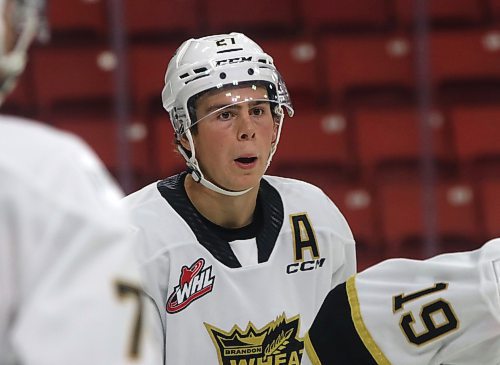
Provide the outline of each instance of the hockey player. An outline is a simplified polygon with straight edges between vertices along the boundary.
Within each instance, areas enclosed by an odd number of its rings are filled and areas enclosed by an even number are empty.
[[[17,364],[21,365],[42,364],[52,365],[73,364],[85,365],[94,364],[153,364],[162,362],[150,333],[146,332],[147,314],[139,286],[139,272],[131,250],[127,220],[120,205],[121,194],[92,152],[77,138],[36,123],[12,117],[0,116],[0,365]],[[27,48],[40,29],[43,19],[43,2],[31,0],[0,0],[0,99],[5,97],[24,67]]]
[[[319,188],[301,181],[264,175],[278,144],[285,111],[291,116],[293,111],[288,92],[270,56],[244,34],[233,33],[188,40],[182,44],[168,65],[162,97],[164,107],[170,114],[179,151],[186,160],[189,171],[146,186],[125,199],[132,215],[142,269],[147,279],[146,292],[155,302],[159,311],[158,336],[164,336],[166,364],[299,364],[303,351],[303,337],[328,292],[355,272],[355,247],[350,229],[338,209]]]
[[[423,261],[396,259],[385,261],[358,274],[333,290],[327,297],[309,332],[306,342],[307,356],[303,357],[302,365],[337,364],[364,365],[496,365],[500,364],[500,239],[494,239],[475,251],[442,255]]]

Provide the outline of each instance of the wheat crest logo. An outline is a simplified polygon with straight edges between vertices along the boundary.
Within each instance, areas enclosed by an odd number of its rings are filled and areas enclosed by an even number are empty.
[[[302,356],[304,344],[303,343],[304,339],[299,337],[299,328],[300,318],[298,315],[287,319],[284,313],[275,320],[269,323],[261,329],[257,329],[250,321],[246,329],[242,330],[236,324],[230,331],[224,331],[206,323],[204,323],[216,348],[218,353],[219,365],[253,365],[276,364],[299,365]]]

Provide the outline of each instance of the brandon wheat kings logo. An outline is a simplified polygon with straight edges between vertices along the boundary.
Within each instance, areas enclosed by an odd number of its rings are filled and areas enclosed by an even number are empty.
[[[198,299],[212,291],[215,279],[215,278],[212,274],[212,266],[204,267],[205,261],[203,258],[199,258],[191,267],[183,266],[181,270],[181,274],[179,280],[179,284],[175,287],[173,292],[168,299],[166,309],[168,313],[175,313],[184,309],[195,300]]]
[[[224,331],[206,323],[204,323],[216,347],[220,365],[274,365],[278,364],[287,365],[299,365],[302,355],[304,346],[303,343],[304,339],[298,337],[300,317],[298,315],[289,319],[288,320],[284,313],[275,320],[271,322],[263,328],[257,330],[252,323],[248,324],[247,329],[243,331],[236,325],[228,332]]]

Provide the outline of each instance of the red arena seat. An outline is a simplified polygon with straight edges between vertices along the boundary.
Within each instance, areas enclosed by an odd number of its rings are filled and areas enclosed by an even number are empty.
[[[189,38],[184,34],[196,34],[200,23],[200,13],[197,0],[124,0],[126,30],[131,35],[154,35],[170,33],[182,34],[182,37]]]
[[[408,249],[407,242],[422,242],[424,238],[424,223],[423,218],[424,214],[422,199],[423,189],[420,182],[415,180],[409,181],[394,180],[382,182],[377,186],[378,203],[377,207],[381,217],[381,226],[383,236],[389,246],[389,252],[393,255],[404,255],[404,250]],[[438,239],[449,248],[456,244],[460,244],[461,249],[464,242],[475,242],[479,235],[478,222],[476,214],[476,199],[472,185],[459,181],[447,181],[445,182],[437,182],[434,191],[437,223],[436,227]]]
[[[25,112],[33,111],[35,107],[33,91],[33,86],[31,70],[30,66],[28,65],[24,72],[18,79],[14,89],[6,98],[4,103],[2,106],[2,111],[9,113],[11,111],[17,114],[23,114],[23,116]]]
[[[319,31],[325,28],[354,28],[377,27],[382,27],[388,23],[389,17],[387,2],[383,0],[360,0],[356,1],[346,0],[301,0],[300,3],[301,16],[307,29]]]
[[[401,164],[417,164],[421,156],[422,147],[419,116],[417,108],[394,108],[390,109],[361,109],[354,112],[353,118],[356,140],[357,155],[362,166],[368,174],[375,172],[381,167]],[[446,162],[452,160],[451,144],[449,138],[449,127],[443,114],[437,109],[430,113],[429,125],[433,139],[434,156],[437,161]]]
[[[440,24],[447,25],[469,23],[473,23],[480,24],[484,19],[484,6],[481,0],[441,0],[437,1],[431,1],[427,2],[428,14],[428,18],[431,24]],[[395,7],[398,20],[400,24],[407,25],[411,25],[414,21],[415,12],[414,11],[414,0],[395,0]]]
[[[495,105],[484,105],[482,106],[456,106],[450,110],[455,149],[461,162],[467,165],[486,160],[495,160],[500,161],[500,107]]]
[[[120,164],[117,144],[119,139],[117,125],[113,117],[109,115],[93,114],[61,114],[57,113],[52,116],[51,122],[57,127],[75,134],[79,136],[87,142],[98,155],[109,170],[116,171]],[[126,140],[129,145],[130,158],[132,169],[136,172],[145,173],[150,170],[147,146],[147,137],[148,131],[144,123],[140,120],[132,118],[130,127],[126,132]]]
[[[489,0],[489,9],[495,20],[500,20],[500,0]]]
[[[414,71],[412,57],[412,46],[410,38],[406,36],[396,36],[374,35],[372,36],[335,36],[327,37],[322,44],[322,49],[326,70],[326,77],[329,89],[334,95],[341,96],[347,91],[354,89],[373,89],[389,87],[402,88],[409,88],[413,87]]]
[[[430,37],[430,65],[433,85],[438,88],[449,82],[488,81],[495,80],[500,81],[500,30],[490,30],[472,29],[474,30],[450,31],[445,31],[433,32]]]
[[[91,1],[85,0],[50,0],[48,3],[47,15],[50,23],[50,31],[56,34],[72,34],[76,32],[84,34],[102,35],[106,34],[108,26],[107,17],[106,1],[102,0]]]
[[[379,238],[376,232],[374,214],[373,197],[370,191],[366,187],[360,186],[355,186],[348,184],[325,183],[321,186],[326,193],[338,207],[346,219],[353,233],[355,239],[363,251],[369,251],[369,255],[382,257],[384,250],[380,245]]]
[[[147,111],[150,106],[156,104],[152,110],[162,110],[161,98],[161,94],[164,84],[164,78],[168,64],[176,49],[179,45],[168,44],[162,45],[137,45],[130,48],[129,58],[131,91],[134,102],[140,111]]]
[[[152,162],[154,167],[155,175],[161,178],[169,176],[182,171],[186,169],[186,164],[184,159],[177,151],[174,141],[174,132],[167,114],[165,111],[164,115],[157,115],[152,122],[152,133],[153,153]]]
[[[232,0],[207,0],[203,9],[207,22],[210,33],[227,32],[238,30],[258,32],[266,32],[270,30],[279,31],[291,30],[296,27],[295,16],[293,9],[288,0],[260,1],[256,1],[252,2],[251,9],[239,2]]]
[[[33,52],[32,65],[34,73],[34,87],[37,104],[44,109],[48,109],[64,103],[71,102],[103,100],[109,101],[113,96],[113,73],[117,61],[113,53],[105,46],[93,45],[91,46],[57,47],[42,47]]]
[[[486,239],[490,239],[500,237],[500,176],[482,179],[479,181],[479,189],[481,208],[482,220],[484,227]]]
[[[280,166],[294,166],[298,165],[305,166],[329,166],[346,167],[352,163],[347,130],[348,124],[345,115],[340,112],[330,111],[322,111],[317,109],[307,110],[299,109],[294,117],[285,119],[279,144],[276,154],[273,161],[273,167]]]
[[[307,98],[309,104],[313,104],[317,99],[321,91],[320,84],[320,77],[318,71],[318,53],[317,46],[311,39],[301,39],[271,39],[257,40],[266,53],[270,54],[273,58],[274,62],[284,79],[292,97],[292,101],[297,102],[305,103],[304,98]]]

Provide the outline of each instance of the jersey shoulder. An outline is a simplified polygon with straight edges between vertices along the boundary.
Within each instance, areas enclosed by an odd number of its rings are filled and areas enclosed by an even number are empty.
[[[53,128],[35,121],[20,118],[0,116],[0,174],[9,177],[9,184],[18,185],[5,187],[16,191],[30,191],[42,199],[50,199],[65,209],[91,216],[98,215],[100,211],[105,215],[103,207],[112,206],[115,212],[118,208],[118,203],[123,194],[93,151],[77,136]]]
[[[305,212],[309,215],[313,216],[320,226],[333,232],[348,241],[354,241],[354,239],[348,223],[342,213],[331,199],[326,195],[322,189],[310,183],[300,180],[289,178],[265,175],[264,179],[272,185],[279,193],[284,205],[285,215]]]
[[[135,211],[141,210],[139,208],[150,205],[158,204],[158,202],[161,198],[157,188],[157,182],[153,182],[130,194],[124,197],[123,200],[128,210]]]
[[[158,188],[158,182],[154,182],[149,184],[137,191],[126,196],[123,201],[126,210],[131,221],[131,228],[138,240],[143,243],[140,248],[141,252],[141,256],[145,261],[152,255],[159,251],[176,246],[183,243],[195,240],[194,234],[188,225],[162,195]]]
[[[0,148],[3,152],[0,156],[0,161],[4,169],[7,165],[11,168],[23,169],[34,174],[46,167],[47,163],[63,163],[69,157],[82,152],[87,153],[88,149],[77,137],[43,124],[26,119],[7,116],[0,116]],[[38,163],[44,161],[46,162],[41,165]]]
[[[333,208],[334,212],[338,212],[338,209],[325,193],[318,187],[310,183],[296,179],[281,177],[265,175],[264,179],[276,189],[280,195],[283,202],[288,204],[291,208],[297,205],[307,207],[312,207],[316,209],[327,208]]]

